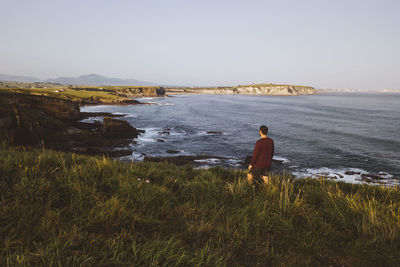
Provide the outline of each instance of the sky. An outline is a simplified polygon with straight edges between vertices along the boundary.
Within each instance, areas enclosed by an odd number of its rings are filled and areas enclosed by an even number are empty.
[[[291,0],[272,1],[240,0],[140,0],[0,0],[0,73],[35,77],[43,79],[65,76],[76,76],[94,73],[110,77],[130,78],[162,84],[199,86],[214,85],[231,85],[261,83],[283,83],[309,85],[319,88],[400,89],[400,0]]]

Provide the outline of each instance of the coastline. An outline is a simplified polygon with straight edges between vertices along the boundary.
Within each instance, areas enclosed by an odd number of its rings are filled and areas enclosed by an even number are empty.
[[[34,129],[27,130],[34,124],[30,121],[25,122],[24,131],[26,131],[23,138],[27,138],[27,142],[22,142],[20,136],[16,143],[19,145],[29,145],[40,146],[44,145],[49,148],[64,151],[68,151],[90,155],[105,155],[124,160],[131,161],[134,148],[132,145],[138,142],[137,138],[144,133],[144,130],[137,129],[132,126],[128,127],[123,118],[126,114],[116,114],[105,112],[84,112],[80,111],[80,107],[103,105],[151,105],[157,103],[146,103],[131,99],[127,103],[125,98],[121,101],[105,101],[99,98],[96,103],[84,104],[84,101],[73,102],[59,99],[48,96],[31,95],[29,97],[55,100],[74,107],[70,113],[62,117],[56,112],[57,108],[51,108],[44,111],[47,115],[39,117],[42,120],[48,120],[46,116],[55,117],[58,125],[55,131],[55,127],[50,125],[51,130],[40,128],[35,129],[42,134],[37,136]],[[381,185],[396,186],[389,181],[399,178],[383,172],[374,174],[361,170],[357,170],[357,176],[347,174],[347,172],[353,172],[352,168],[341,170],[329,170],[325,167],[321,167],[321,171],[309,170],[292,170],[285,165],[283,159],[273,161],[277,171],[284,171],[293,173],[296,177],[325,177],[332,180]],[[148,161],[162,162],[166,161],[179,165],[188,164],[198,168],[206,168],[220,165],[224,165],[223,161],[232,162],[235,168],[245,168],[246,164],[245,156],[240,160],[226,158],[222,158],[218,155],[180,155],[175,155],[161,156],[145,155],[143,160]],[[117,130],[111,130],[115,134],[106,133],[104,124],[101,121],[103,117],[110,118],[119,118],[119,120],[107,120],[113,122],[106,127],[113,127]],[[23,94],[8,93],[10,97],[21,96],[27,96]],[[139,96],[135,98],[146,98],[161,97],[157,95],[151,96]],[[102,118],[91,122],[84,122],[82,121],[94,118]],[[122,131],[130,132],[130,134],[121,136]],[[9,121],[6,128],[13,124],[15,128],[15,123]],[[14,113],[15,118],[21,117],[21,114]],[[22,113],[22,117],[26,120],[27,116]],[[6,133],[2,135],[6,137],[10,134]],[[178,152],[171,151],[170,155]],[[76,111],[76,106],[78,106],[79,111]]]
[[[232,95],[268,95],[287,96],[310,95],[316,94],[315,88],[308,86],[285,85],[267,84],[255,84],[253,85],[217,87],[165,87],[166,93],[173,94],[191,94]]]

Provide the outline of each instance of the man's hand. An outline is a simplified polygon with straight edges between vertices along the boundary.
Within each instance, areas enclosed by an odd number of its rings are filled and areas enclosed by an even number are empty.
[[[249,170],[254,166],[250,165],[248,166],[248,170]]]

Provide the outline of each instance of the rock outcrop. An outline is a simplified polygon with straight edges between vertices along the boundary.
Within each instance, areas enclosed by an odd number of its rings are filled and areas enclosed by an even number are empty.
[[[62,130],[64,123],[75,121],[80,118],[80,110],[78,105],[70,101],[50,97],[4,92],[0,92],[0,140],[10,144],[14,143],[19,144],[33,144],[42,142],[40,136],[45,134],[46,130],[51,131]]]
[[[102,128],[102,132],[105,137],[124,138],[136,138],[140,135],[139,134],[143,132],[142,130],[138,130],[130,125],[127,121],[126,121],[115,119],[108,117],[104,117],[103,122]]]
[[[128,97],[155,97],[164,96],[165,94],[165,89],[162,87],[132,87],[134,88],[130,88],[116,89],[114,90],[120,95],[122,95]]]
[[[31,109],[33,108],[39,111],[50,114],[55,117],[60,119],[69,120],[76,120],[80,118],[80,110],[78,104],[74,103],[71,101],[56,98],[52,97],[45,97],[38,95],[32,95],[15,93],[7,92],[0,92],[0,103],[3,110],[11,107],[14,111],[18,112],[19,109]]]
[[[115,150],[116,147],[129,145],[142,131],[134,128],[125,121],[109,118],[113,114],[98,113],[81,113],[78,104],[71,101],[45,96],[5,92],[0,92],[0,142],[4,142],[10,145],[45,146],[43,147],[65,151],[71,151],[80,153],[93,155],[98,154],[118,155],[118,156],[131,154],[133,150],[125,149]],[[100,123],[88,123],[78,122],[83,118],[96,115],[101,116],[107,115],[104,125]]]

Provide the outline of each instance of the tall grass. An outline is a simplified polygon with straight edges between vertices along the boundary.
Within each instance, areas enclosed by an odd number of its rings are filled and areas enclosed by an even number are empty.
[[[88,157],[68,153],[22,148],[12,148],[3,146],[0,151],[0,266],[24,266],[29,265],[58,266],[237,266],[295,265],[340,266],[380,265],[400,266],[400,193],[398,189],[309,179],[295,180],[289,175],[272,174],[270,185],[256,189],[246,183],[244,171],[219,168],[196,170],[188,166],[180,167],[165,163],[136,163],[128,164],[99,157]]]

